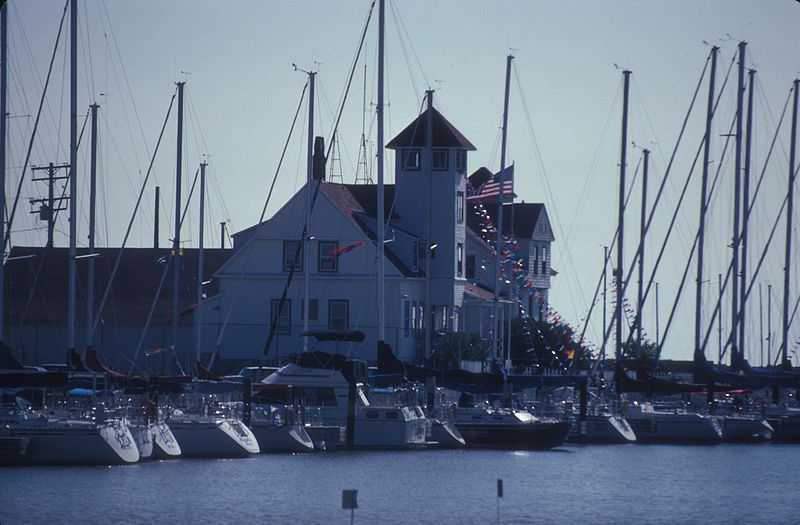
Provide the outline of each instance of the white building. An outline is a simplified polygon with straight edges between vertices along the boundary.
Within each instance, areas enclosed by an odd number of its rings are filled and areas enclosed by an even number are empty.
[[[367,359],[375,359],[377,332],[376,228],[377,192],[376,185],[348,185],[315,180],[296,193],[271,219],[234,234],[234,254],[215,274],[220,292],[203,303],[203,349],[206,354],[216,351],[220,360],[263,360],[270,329],[275,333],[265,358],[274,360],[303,350],[304,315],[308,314],[308,329],[353,329],[365,332],[366,340],[356,347],[339,348]],[[421,355],[426,310],[434,331],[484,332],[491,315],[493,275],[477,273],[475,268],[491,257],[491,250],[473,217],[475,210],[466,201],[468,153],[476,148],[434,108],[431,152],[426,147],[427,112],[423,113],[385,146],[396,151],[395,185],[385,185],[386,240],[385,245],[385,278],[386,340],[402,360],[413,360]],[[549,264],[552,233],[543,204],[515,204],[514,226],[527,267],[536,268],[531,280],[546,300],[550,273]],[[309,194],[315,200],[303,248],[309,252],[298,256]],[[426,264],[431,263],[428,282],[431,308],[426,309]],[[277,312],[291,272],[292,278],[281,312]],[[304,273],[308,272],[308,308],[305,307]],[[522,303],[532,307],[532,294]],[[516,315],[507,298],[502,303]]]

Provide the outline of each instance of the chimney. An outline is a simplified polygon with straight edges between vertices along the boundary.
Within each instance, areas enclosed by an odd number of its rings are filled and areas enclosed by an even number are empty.
[[[317,136],[314,141],[313,164],[313,178],[315,181],[320,180],[325,180],[325,164],[324,137]]]

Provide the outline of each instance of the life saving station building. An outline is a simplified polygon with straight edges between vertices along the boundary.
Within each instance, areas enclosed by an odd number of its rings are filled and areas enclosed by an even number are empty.
[[[234,234],[234,254],[215,274],[220,293],[206,299],[201,307],[202,354],[216,353],[219,360],[279,359],[302,351],[305,316],[310,330],[347,329],[365,332],[364,343],[338,343],[338,351],[370,360],[375,359],[378,332],[377,271],[377,186],[373,184],[341,184],[324,181],[324,167],[270,219]],[[476,204],[468,195],[492,175],[484,167],[468,179],[468,154],[476,148],[437,110],[432,109],[432,150],[427,150],[427,110],[385,146],[395,152],[395,184],[384,186],[385,234],[385,339],[401,359],[411,361],[423,357],[426,322],[435,333],[454,332],[478,333],[488,340],[491,336],[495,274],[492,223],[498,204]],[[550,247],[553,237],[544,204],[515,204],[512,223],[510,206],[505,206],[504,232],[515,235],[517,242],[509,247],[519,267],[501,276],[500,319],[520,315],[525,309],[536,318],[547,299],[550,282]],[[314,202],[305,239],[303,233],[308,198]],[[523,283],[510,300],[508,283]],[[284,307],[278,308],[285,292]],[[274,334],[267,349],[270,331]],[[305,285],[308,281],[307,306]]]

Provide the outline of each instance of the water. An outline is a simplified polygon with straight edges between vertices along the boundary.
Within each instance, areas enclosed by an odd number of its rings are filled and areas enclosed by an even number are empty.
[[[396,452],[344,452],[296,455],[261,455],[242,460],[218,460],[184,459],[120,467],[0,468],[0,523],[195,523],[249,521],[264,523],[349,524],[350,512],[341,509],[341,490],[353,488],[359,490],[355,523],[402,523],[473,524],[497,522],[496,478],[504,479],[504,497],[500,502],[501,523],[617,523],[768,523],[800,523],[797,495],[800,476],[800,445],[721,445],[713,446],[626,445],[567,446],[544,452],[487,451],[479,450]]]

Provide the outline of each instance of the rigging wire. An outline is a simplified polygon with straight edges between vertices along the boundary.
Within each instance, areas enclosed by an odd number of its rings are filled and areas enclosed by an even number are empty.
[[[9,242],[11,230],[23,183],[26,170],[29,163],[33,145],[43,106],[45,97],[51,76],[53,65],[58,48],[58,44],[60,40],[69,1],[66,1],[56,39],[56,41],[51,58],[49,68],[36,117],[25,160],[9,218],[5,235],[3,240],[2,253],[4,253]]]
[[[120,247],[114,267],[109,278],[108,283],[98,307],[94,322],[89,333],[89,342],[93,339],[112,285],[120,264],[124,250],[143,196],[147,182],[152,172],[152,168],[168,122],[177,92],[172,94],[169,105],[153,154],[151,157],[149,166],[144,178],[135,206]]]

